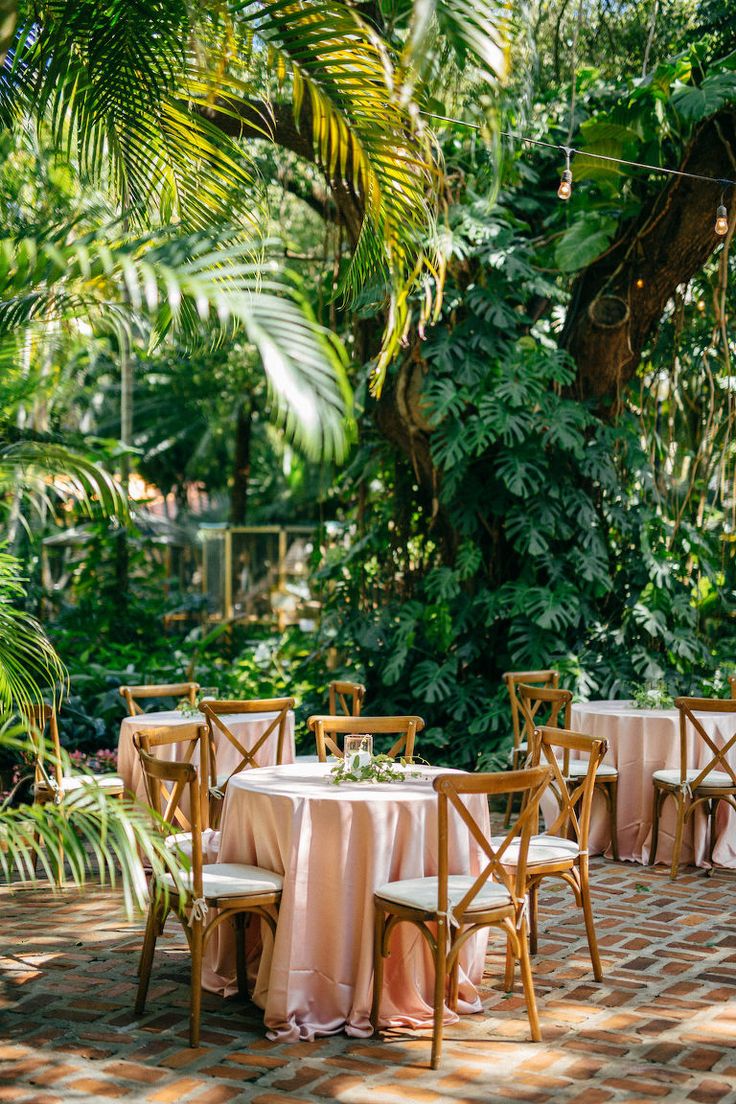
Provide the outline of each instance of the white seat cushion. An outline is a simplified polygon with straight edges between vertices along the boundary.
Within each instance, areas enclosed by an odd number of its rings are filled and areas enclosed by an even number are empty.
[[[244,864],[223,863],[203,865],[203,893],[205,898],[254,896],[279,891],[283,888],[283,877],[277,873]],[[184,883],[191,893],[192,873],[183,871]],[[166,873],[163,879],[168,885],[170,889],[174,888],[173,875]]]
[[[93,775],[77,774],[63,778],[62,785],[64,793],[70,793],[78,790],[87,785],[95,784],[105,790],[125,791],[125,782],[120,776],[109,774]],[[44,780],[34,784],[35,792],[47,791],[51,788]]]
[[[318,755],[314,754],[308,755],[297,755],[295,758],[295,763],[317,763],[320,761]]]
[[[427,911],[436,911],[438,907],[438,877],[425,877],[386,883],[377,888],[376,896],[393,903]],[[511,903],[511,898],[504,885],[491,881],[487,881],[472,902],[469,912],[505,906]],[[451,908],[459,903],[475,881],[475,877],[468,875],[456,875],[448,877],[448,897]]]
[[[540,834],[531,837],[527,858],[527,867],[577,859],[579,852],[579,844],[575,841],[546,834]],[[517,837],[510,844],[501,859],[502,865],[512,867],[518,864],[519,842]],[[490,841],[495,850],[501,846],[504,837],[496,837]]]
[[[588,762],[580,760],[569,763],[568,778],[582,778],[586,776],[588,769]],[[614,778],[618,776],[616,768],[610,765],[602,763],[599,766],[596,773],[596,778]]]
[[[734,788],[734,781],[728,773],[720,771],[712,771],[699,785],[698,789],[719,788]],[[677,787],[680,783],[680,769],[661,769],[653,772],[652,778],[656,780]],[[687,772],[687,783],[693,782],[701,771],[690,768]]]

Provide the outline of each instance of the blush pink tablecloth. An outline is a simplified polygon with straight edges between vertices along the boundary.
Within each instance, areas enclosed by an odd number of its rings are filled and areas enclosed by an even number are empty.
[[[617,812],[620,859],[645,863],[649,860],[653,795],[652,774],[657,769],[679,769],[679,715],[677,710],[638,709],[628,701],[595,701],[573,705],[571,723],[573,730],[609,741],[606,761],[617,768],[619,775]],[[736,814],[721,802],[717,815],[717,839],[713,858],[716,865],[736,868]],[[683,864],[694,863],[698,866],[708,866],[708,835],[705,815],[697,809],[686,825],[682,856]],[[610,847],[610,834],[605,799],[598,793],[594,799],[590,840],[590,852],[599,853]],[[675,802],[669,797],[661,810],[657,862],[671,862],[675,824]],[[725,742],[733,734],[736,718],[733,714],[699,714],[704,728],[717,744]],[[712,753],[692,729],[688,739],[688,767],[704,766],[712,757]],[[736,755],[729,756],[736,766]]]
[[[121,724],[118,746],[118,772],[128,787],[141,801],[146,799],[143,775],[133,741],[133,735],[138,727],[147,726],[175,727],[185,725],[207,723],[204,715],[198,712],[190,716],[185,716],[175,710],[146,713],[140,716],[124,718]],[[225,719],[244,747],[251,749],[273,719],[274,713],[253,713],[249,714],[232,714]],[[218,728],[214,729],[214,740],[218,774],[227,773],[237,767],[242,758],[237,749]],[[294,729],[294,714],[289,711],[282,755],[284,763],[293,763],[295,756]],[[278,732],[276,728],[258,753],[261,766],[274,765],[276,758]],[[183,744],[175,744],[155,749],[161,758],[169,757],[176,760],[183,751]]]
[[[245,772],[231,780],[225,800],[219,861],[257,864],[286,876],[275,944],[266,931],[260,956],[258,943],[248,949],[254,1001],[263,1008],[270,1037],[282,1040],[304,1040],[345,1030],[350,1036],[369,1037],[373,968],[373,890],[386,881],[437,874],[437,799],[430,780],[381,785],[359,784],[334,786],[329,780],[329,764],[300,764]],[[401,923],[393,934],[386,970],[381,1010],[382,1023],[415,1026],[432,1020],[433,967],[426,943],[416,927]],[[233,933],[222,925],[209,944],[203,979],[206,988],[227,995],[236,991]],[[482,1010],[475,986],[481,981],[488,931],[469,941],[461,956],[459,1011],[467,1013]],[[450,871],[455,873],[480,871],[479,849],[459,817],[450,815]],[[487,805],[484,798],[473,797],[469,807],[488,831]],[[424,768],[425,776],[443,772]],[[251,925],[252,937],[257,938],[257,925]],[[447,1022],[457,1019],[448,1011]]]

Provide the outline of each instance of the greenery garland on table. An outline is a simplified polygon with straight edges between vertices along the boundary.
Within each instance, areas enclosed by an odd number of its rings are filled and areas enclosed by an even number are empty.
[[[422,773],[418,770],[406,770],[406,768],[420,764],[428,766],[424,761],[413,758],[401,758],[398,762],[387,755],[372,756],[371,761],[360,766],[358,754],[351,757],[342,759],[331,768],[330,784],[337,785],[344,783],[372,782],[380,784],[401,782],[409,778],[422,778]]]

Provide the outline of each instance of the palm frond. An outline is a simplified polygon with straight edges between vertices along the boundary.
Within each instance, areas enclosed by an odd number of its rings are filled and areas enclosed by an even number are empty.
[[[363,214],[362,228],[351,261],[341,280],[340,291],[350,300],[367,282],[385,283],[391,303],[388,324],[373,380],[378,390],[387,365],[406,329],[408,295],[424,271],[426,240],[431,240],[434,224],[433,214],[440,167],[430,136],[417,115],[401,102],[393,61],[385,44],[353,7],[338,0],[274,0],[268,3],[241,5],[241,16],[267,48],[276,70],[290,76],[294,115],[298,126],[305,98],[309,99],[315,159],[332,183],[340,182],[359,199]]]
[[[100,515],[124,519],[127,513],[127,501],[123,490],[116,481],[97,461],[77,450],[54,440],[19,436],[15,428],[0,423],[0,442],[16,436],[20,438],[0,447],[0,488],[10,488],[28,495],[39,494],[46,499],[54,496],[66,499],[73,498],[82,511],[91,516]]]
[[[25,596],[25,587],[20,563],[15,557],[0,548],[0,711],[8,711],[30,701],[40,701],[40,687],[53,687],[66,681],[66,670],[39,622],[20,606]]]
[[[0,241],[0,360],[4,339],[11,341],[21,328],[82,318],[96,326],[112,326],[128,342],[148,328],[153,342],[161,340],[173,326],[193,345],[216,334],[221,341],[234,326],[241,326],[261,355],[276,411],[296,444],[310,456],[342,457],[350,434],[350,396],[344,351],[335,338],[317,324],[295,277],[279,273],[276,263],[257,251],[260,247],[241,240],[233,243],[233,233],[226,227],[217,232],[182,235],[163,233],[123,238],[116,228],[108,234],[89,235],[63,246],[40,240]]]
[[[403,66],[423,76],[432,60],[432,49],[437,32],[444,37],[462,67],[468,61],[475,65],[480,79],[491,83],[506,78],[509,59],[509,33],[511,21],[511,5],[505,0],[414,0],[408,38],[402,57]]]
[[[146,212],[177,220],[186,230],[199,229],[219,221],[236,222],[240,212],[254,231],[260,223],[260,195],[249,154],[188,104],[184,78],[189,64],[188,49],[205,25],[197,20],[198,6],[175,0],[50,0],[41,11],[24,8],[13,46],[0,73],[0,126],[26,114],[49,126],[55,139],[78,157],[83,173],[112,185],[123,207],[135,218]],[[202,63],[218,69],[212,58]]]
[[[148,889],[141,858],[152,872],[154,883],[164,895],[167,887],[162,880],[165,873],[171,874],[177,887],[183,888],[182,873],[178,858],[165,847],[162,824],[149,809],[128,798],[112,798],[91,780],[57,804],[52,803],[17,806],[0,805],[0,875],[8,885],[18,880],[35,881],[37,865],[53,887],[63,854],[72,883],[81,889],[93,874],[104,884],[121,885],[126,911],[130,917],[145,908],[148,898]],[[6,719],[0,727],[0,746],[28,758],[33,758],[34,748],[27,734]],[[67,757],[62,753],[63,764],[68,767]]]

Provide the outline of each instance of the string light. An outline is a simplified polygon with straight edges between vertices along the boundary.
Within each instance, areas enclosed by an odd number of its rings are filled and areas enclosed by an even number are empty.
[[[736,180],[691,173],[683,170],[643,163],[593,152],[565,145],[530,138],[501,130],[500,135],[513,141],[559,151],[565,154],[568,165],[560,185],[560,189],[569,170],[570,159],[574,154],[585,158],[643,170],[656,175],[668,175],[718,185],[723,189],[736,186]],[[478,131],[482,130],[481,125],[421,110],[419,114],[445,122],[454,124]],[[728,213],[722,202],[717,211],[717,224],[724,225],[719,221],[725,218],[725,228],[715,230],[720,236],[728,231]],[[558,190],[559,198],[568,198],[571,193],[572,175],[570,171],[568,183],[570,187],[570,193],[564,197]]]
[[[571,150],[569,147],[565,147],[566,159],[566,167],[562,174],[561,180],[557,192],[559,198],[566,201],[570,199],[572,192],[572,173],[570,168]]]
[[[715,233],[720,236],[726,235],[728,231],[728,217],[727,210],[724,204],[722,202],[717,209],[715,224]]]

